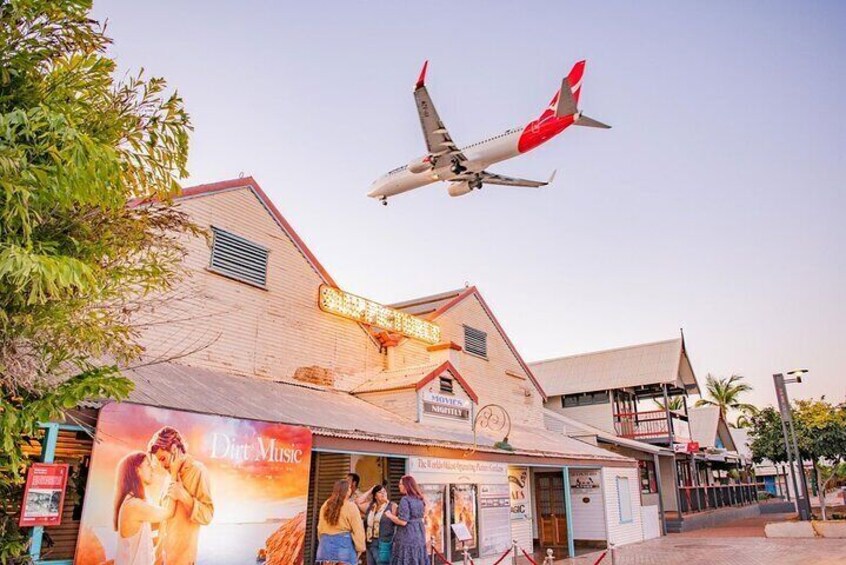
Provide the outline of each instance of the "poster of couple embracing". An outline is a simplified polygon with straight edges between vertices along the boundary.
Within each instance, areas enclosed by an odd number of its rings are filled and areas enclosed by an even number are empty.
[[[83,565],[193,565],[242,564],[288,565],[302,562],[309,470],[311,459],[311,432],[307,428],[171,410],[128,403],[107,404],[100,412],[85,497],[75,563]]]

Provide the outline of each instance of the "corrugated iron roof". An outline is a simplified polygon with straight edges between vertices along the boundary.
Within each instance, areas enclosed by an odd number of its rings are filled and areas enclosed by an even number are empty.
[[[631,346],[534,362],[529,364],[533,372],[548,395],[559,395],[627,388],[653,384],[697,385],[684,349],[682,337],[670,340]]]
[[[211,370],[172,363],[161,363],[123,371],[136,385],[128,400],[136,403],[194,412],[307,426],[317,435],[412,445],[433,446],[466,450],[475,446],[472,430],[463,431],[423,425],[390,412],[347,393],[313,386],[231,375]],[[514,426],[510,439],[516,453],[531,456],[617,461],[625,461],[625,458],[563,435],[550,434],[547,430]],[[475,443],[477,451],[501,452],[493,445],[502,438],[480,434]]]
[[[467,289],[463,288],[444,292],[428,296],[408,300],[389,305],[390,307],[407,312],[405,313],[421,316],[425,316],[434,312],[456,298]]]
[[[414,387],[418,382],[437,368],[439,364],[431,364],[403,367],[398,369],[381,371],[357,387],[351,392],[355,393],[372,392],[383,391]]]

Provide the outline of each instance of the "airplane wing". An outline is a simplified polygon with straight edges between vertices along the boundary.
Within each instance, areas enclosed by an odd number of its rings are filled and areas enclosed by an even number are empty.
[[[445,126],[441,120],[425,86],[425,77],[428,61],[426,61],[416,84],[414,95],[427,149],[431,157],[433,167],[456,160],[460,162],[468,160],[455,144]]]
[[[545,186],[551,183],[555,176],[556,172],[555,170],[547,181],[538,181],[509,177],[485,171],[478,174],[482,184],[491,185],[496,185],[518,187],[525,187],[536,188]]]

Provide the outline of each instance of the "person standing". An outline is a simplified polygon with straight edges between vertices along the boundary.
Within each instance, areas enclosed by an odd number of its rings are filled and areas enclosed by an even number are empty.
[[[352,472],[347,475],[347,479],[351,484],[351,488],[352,492],[349,499],[357,506],[363,519],[372,502],[371,493],[372,488],[365,492],[360,491],[360,476],[356,473]]]
[[[429,565],[429,558],[426,551],[426,544],[424,520],[425,506],[423,495],[415,479],[408,474],[400,478],[399,489],[403,495],[396,514],[389,509],[385,511],[385,516],[395,524],[396,528],[393,540],[390,565]]]
[[[157,565],[194,565],[197,560],[199,530],[201,526],[208,525],[212,520],[214,512],[209,474],[204,465],[187,454],[187,446],[179,431],[172,427],[166,425],[153,435],[148,445],[148,452],[159,465],[170,473],[171,481],[167,493],[169,504],[175,505],[171,517],[163,522],[159,534],[160,539],[157,550]]]
[[[362,519],[358,508],[350,499],[352,492],[351,483],[347,480],[340,480],[335,483],[332,494],[320,509],[318,524],[318,547],[315,559],[315,564],[334,565],[338,564],[347,565],[357,565],[359,555],[365,551],[365,534]]]
[[[392,540],[394,535],[395,525],[385,514],[387,510],[397,511],[397,504],[389,502],[387,490],[381,485],[375,485],[370,492],[372,502],[366,514],[365,523],[367,553],[367,565],[388,565],[390,561]]]

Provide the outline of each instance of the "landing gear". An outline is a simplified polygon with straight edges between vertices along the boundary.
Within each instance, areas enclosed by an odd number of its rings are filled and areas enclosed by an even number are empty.
[[[388,201],[386,196],[382,196],[380,200],[383,206],[387,206],[388,205]]]
[[[481,189],[483,184],[481,180],[477,178],[477,179],[468,182],[468,186],[473,190],[479,190]]]
[[[467,170],[466,167],[462,166],[458,159],[453,159],[452,164],[450,168],[451,172],[457,175],[462,173]]]

